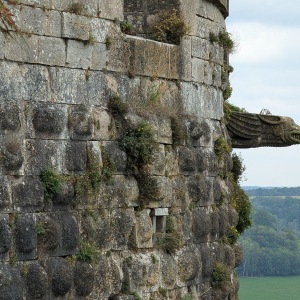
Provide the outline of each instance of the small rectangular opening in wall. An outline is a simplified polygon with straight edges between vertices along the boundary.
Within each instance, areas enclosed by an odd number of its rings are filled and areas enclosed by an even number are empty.
[[[165,233],[166,227],[166,217],[168,214],[168,208],[155,208],[150,210],[150,215],[152,222],[153,229],[153,233]]]

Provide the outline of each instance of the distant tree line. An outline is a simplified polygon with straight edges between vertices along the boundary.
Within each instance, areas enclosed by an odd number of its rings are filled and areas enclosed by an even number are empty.
[[[300,197],[284,196],[278,197],[278,192],[276,196],[264,196],[254,197],[252,200],[253,209],[252,213],[253,225],[249,230],[245,231],[240,240],[244,250],[244,260],[237,270],[239,276],[283,276],[300,275],[300,230],[299,226],[300,222]],[[286,189],[290,192],[292,188],[278,188],[278,190]],[[293,193],[297,196],[295,190],[300,188],[294,188]],[[264,193],[270,190],[263,190]]]
[[[291,188],[286,187],[280,188],[276,187],[274,188],[264,188],[250,189],[246,191],[247,193],[250,197],[255,196],[300,196],[300,187],[289,187]]]

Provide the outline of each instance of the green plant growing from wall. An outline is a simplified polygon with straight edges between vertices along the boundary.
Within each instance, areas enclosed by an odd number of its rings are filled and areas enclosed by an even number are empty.
[[[225,118],[230,116],[232,114],[230,113],[237,112],[248,112],[243,108],[241,108],[232,104],[227,101],[225,101],[223,106]]]
[[[240,236],[240,234],[236,228],[234,226],[230,226],[228,229],[227,233],[223,240],[226,243],[230,245],[234,245],[236,243]]]
[[[155,21],[149,28],[149,32],[150,38],[161,42],[174,44],[179,45],[182,37],[188,33],[189,29],[184,20],[184,19],[177,10],[174,9],[170,11],[164,11],[159,14],[158,15]]]
[[[44,192],[45,198],[46,200],[50,200],[56,195],[60,192],[62,181],[63,183],[64,179],[56,170],[52,169],[47,169],[43,171],[42,171],[40,176],[44,187]]]
[[[122,99],[119,94],[115,93],[114,92],[110,98],[108,105],[108,108],[113,115],[116,116],[122,116],[128,112],[128,105]]]
[[[224,91],[223,90],[223,95],[224,101],[228,100],[232,95],[233,90],[229,82],[228,84]]]
[[[126,20],[120,22],[120,28],[123,33],[131,35],[135,34],[134,25],[129,22]]]
[[[243,164],[243,160],[241,156],[235,153],[233,153],[232,156],[232,164],[233,164],[231,172],[232,172],[234,181],[239,182],[242,178],[242,176],[246,169],[245,165]]]
[[[221,160],[222,160],[225,154],[230,154],[232,149],[231,148],[229,144],[227,142],[224,137],[220,137],[219,139],[215,141],[214,148],[214,150],[220,161]]]
[[[77,257],[78,260],[86,262],[91,262],[95,260],[97,256],[97,251],[96,246],[94,243],[82,242],[80,246],[80,249],[78,254]]]
[[[130,170],[135,170],[136,168],[140,169],[151,161],[153,154],[157,144],[154,138],[154,136],[150,125],[144,121],[142,121],[134,128],[128,130],[120,140],[120,147],[126,152],[128,161],[128,166]]]
[[[135,291],[133,294],[133,299],[136,300],[142,300],[142,299],[138,293],[138,292]]]
[[[228,269],[223,263],[219,262],[215,262],[214,264],[213,271],[211,277],[211,282],[213,287],[220,288],[222,288],[227,284],[225,283],[230,281],[230,274]]]
[[[44,222],[43,222],[39,221],[41,222],[37,222],[36,227],[36,231],[37,235],[44,235],[46,232],[45,226]]]

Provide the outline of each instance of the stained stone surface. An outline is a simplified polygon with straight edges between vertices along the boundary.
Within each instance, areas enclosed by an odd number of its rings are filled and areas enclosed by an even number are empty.
[[[197,299],[216,300],[237,300],[238,281],[227,282],[224,290],[217,289],[210,281],[215,262],[222,262],[231,274],[243,258],[241,246],[224,244],[229,227],[238,225],[238,214],[231,205],[232,189],[229,178],[233,165],[229,154],[219,158],[214,150],[214,142],[223,136],[228,141],[227,130],[223,121],[223,91],[226,87],[223,74],[228,59],[226,51],[217,42],[211,42],[209,36],[225,30],[228,2],[224,0],[198,1],[165,0],[161,1],[95,0],[87,1],[59,0],[21,0],[16,4],[3,3],[8,7],[19,30],[15,32],[14,28],[7,34],[0,31],[0,300],[14,299],[135,300],[187,299],[192,293]],[[179,45],[158,42],[147,38],[149,24],[154,21],[160,11],[178,9],[190,29]],[[130,140],[130,152],[124,151],[120,144],[125,132],[130,132],[142,121],[150,125],[154,141],[154,150],[148,164],[127,168],[130,155],[143,159],[150,149],[145,149],[143,140],[145,132],[141,128],[142,141]],[[132,23],[133,35],[123,33],[121,28]],[[52,175],[48,177],[40,175],[45,171]],[[112,99],[118,103],[112,110]]]

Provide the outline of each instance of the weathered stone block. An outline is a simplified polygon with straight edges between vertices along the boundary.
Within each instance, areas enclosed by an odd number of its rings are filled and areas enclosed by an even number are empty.
[[[4,49],[5,49],[4,47],[5,43],[4,45],[5,41],[4,43],[5,39],[3,34],[1,31],[0,36],[0,58],[1,60],[4,59]]]
[[[177,262],[172,255],[167,254],[163,254],[161,258],[161,270],[163,283],[165,287],[169,288],[173,288],[175,284],[177,279],[178,269]]]
[[[88,41],[90,37],[90,19],[87,17],[69,13],[64,12],[66,13],[62,13],[62,37],[66,38],[77,39],[85,41]]]
[[[160,278],[159,265],[158,261],[154,263],[152,259],[150,254],[146,254],[138,253],[140,254],[133,255],[125,260],[123,266],[124,277],[124,281],[128,283],[131,290],[135,291],[136,290],[147,292],[155,291],[158,289],[159,279]]]
[[[126,174],[127,172],[127,168],[126,170],[127,164],[127,157],[126,153],[122,150],[120,149],[119,144],[118,142],[114,142],[106,144],[105,145],[102,150],[102,156],[104,160],[106,154],[108,157],[113,163],[116,169],[116,173],[119,174]]]
[[[20,109],[16,104],[12,102],[13,103],[1,103],[0,108],[0,125],[2,130],[10,130],[15,131],[19,129],[21,125],[20,122]]]
[[[50,97],[50,85],[49,72],[47,67],[36,65],[30,65],[14,66],[13,64],[13,71],[22,76],[22,87],[21,91],[23,95],[22,99],[30,101],[47,101]],[[19,88],[20,90],[20,85]]]
[[[85,140],[90,138],[92,134],[93,130],[93,122],[90,111],[84,106],[75,106],[71,112],[70,111],[69,117],[68,124],[71,131],[71,138],[75,140]]]
[[[91,70],[104,70],[106,67],[107,56],[106,45],[102,43],[96,43],[93,45],[91,61],[89,66]]]
[[[27,297],[30,299],[43,299],[45,296],[47,292],[48,287],[48,283],[47,274],[44,268],[37,262],[33,262],[28,264],[27,269],[28,267],[28,272],[26,277]]]
[[[8,260],[8,253],[11,247],[11,243],[12,239],[11,232],[8,223],[7,218],[3,217],[5,216],[0,216],[0,241],[1,239],[0,248],[0,260]]]
[[[91,45],[87,43],[84,43],[80,41],[73,40],[69,40],[67,44],[67,58],[66,62],[69,67],[74,68],[78,68],[87,69],[91,66],[91,61],[94,45]]]
[[[124,0],[120,0],[106,1],[99,0],[99,16],[102,18],[113,20],[117,19],[116,18],[120,20],[123,20],[124,15],[123,14]]]
[[[213,149],[201,147],[200,149],[200,147],[196,149],[196,166],[199,172],[203,173],[208,176],[217,176],[219,171],[218,164],[218,158]]]
[[[56,194],[52,199],[53,207],[54,205],[55,209],[61,210],[65,210],[69,208],[69,207],[74,201],[75,194],[74,187],[73,183],[71,182],[65,181],[67,182],[62,182],[60,188],[59,193]]]
[[[11,208],[11,198],[10,187],[8,179],[6,176],[1,175],[0,178],[0,208],[2,212],[7,210]]]
[[[19,300],[23,299],[24,287],[23,281],[20,270],[18,266],[13,268],[8,264],[2,263],[0,266],[0,298],[1,300],[12,299],[17,299]]]
[[[42,133],[49,134],[60,134],[63,130],[66,124],[65,112],[62,110],[52,105],[46,105],[48,106],[42,105],[44,106],[40,105],[34,109],[32,122],[33,124],[34,129],[39,133],[44,134]]]
[[[185,286],[187,281],[188,282],[192,282],[191,281],[196,279],[201,273],[201,259],[200,254],[198,250],[192,247],[188,248],[186,248],[179,254],[178,259],[178,273],[181,284],[178,285],[181,286]]]
[[[38,57],[39,55],[37,49],[39,49],[38,44],[39,46],[39,37],[35,35],[33,35],[30,37],[26,37],[23,35],[19,35],[15,33],[12,33],[13,37],[9,39],[6,40],[4,54],[5,52],[5,58],[9,60],[21,62],[36,63],[38,63]]]
[[[106,110],[100,109],[93,109],[92,116],[93,114],[93,125],[94,123],[93,129],[94,129],[92,138],[95,140],[110,140],[112,137],[111,127],[112,122],[113,122],[111,117]]]
[[[11,10],[14,15],[14,19],[16,24],[18,28],[22,28],[22,31],[33,34],[50,36],[61,37],[61,18],[60,13],[54,10],[46,10],[40,9],[36,7],[25,6],[19,7],[12,6]],[[33,4],[36,5],[37,3]]]
[[[203,60],[209,60],[210,57],[209,56],[211,45],[209,41],[210,40],[200,38],[198,37],[193,37],[191,38],[192,42],[191,44],[192,48],[192,56]]]
[[[206,243],[202,243],[200,247],[201,247],[201,257],[203,258],[202,261],[202,275],[204,279],[209,279],[213,271],[213,256],[211,255],[212,251]]]
[[[109,296],[113,294],[117,294],[120,292],[121,288],[121,274],[118,263],[120,262],[115,262],[112,258],[108,258],[102,255],[99,259],[97,277],[97,287],[98,291],[95,292],[99,294],[101,294],[103,298],[110,298]]]
[[[48,37],[39,37],[38,42],[38,63],[53,66],[64,66],[66,62],[66,45],[63,39]]]
[[[129,242],[130,234],[131,234],[134,227],[135,222],[135,218],[133,209],[117,209],[112,212],[111,217],[112,223],[111,225],[113,229],[114,235],[114,244],[112,249],[117,250],[124,250],[126,249]]]
[[[185,175],[194,174],[196,170],[196,154],[194,150],[194,149],[189,148],[185,147],[181,147],[179,148],[179,152],[178,161],[180,170],[182,174],[187,174]]]
[[[203,243],[207,241],[210,235],[211,231],[211,221],[209,213],[205,208],[201,208],[193,211],[193,224],[192,229],[194,236],[194,243]]]
[[[52,292],[55,297],[62,297],[66,295],[70,290],[72,286],[73,278],[73,269],[70,265],[65,259],[57,257],[58,258],[52,258],[47,261],[47,268],[46,270],[48,275],[49,281],[52,287]]]
[[[16,253],[18,260],[30,260],[34,259],[36,255],[37,241],[36,225],[34,215],[20,215],[15,221],[15,237]]]
[[[95,286],[96,282],[96,277],[95,275],[96,271],[93,265],[90,264],[85,262],[77,262],[75,267],[74,274],[74,285],[76,293],[79,296],[88,296],[93,290]]]
[[[136,247],[141,248],[149,248],[153,247],[152,239],[153,231],[153,227],[149,213],[150,213],[150,210],[146,209],[147,210],[143,210],[140,212],[136,213]]]
[[[28,139],[25,145],[26,149],[25,162],[26,167],[25,172],[26,175],[40,175],[42,171],[51,168],[57,170],[59,173],[62,169],[62,165],[64,156],[63,146],[64,146],[62,141],[45,140],[39,139],[34,140],[32,139]]]
[[[218,89],[208,86],[200,84],[182,83],[182,87],[181,91],[182,93],[184,110],[189,114],[196,116],[199,118],[210,118],[220,120],[223,115],[223,100],[222,91]]]
[[[32,212],[37,211],[41,211],[44,204],[44,188],[39,178],[30,176],[25,176],[21,182],[16,184],[12,186],[12,195],[13,203],[16,209],[20,211],[28,211]]]
[[[204,83],[211,86],[212,82],[213,75],[211,66],[209,62],[201,59],[195,58],[193,58],[192,61],[192,77],[193,81],[201,83]]]
[[[198,206],[205,206],[213,204],[212,194],[213,184],[213,179],[204,176],[198,175],[194,176],[191,176],[188,181],[188,191],[190,200],[196,202]]]
[[[178,46],[171,45],[149,40],[146,40],[135,37],[130,37],[129,39],[133,53],[135,54],[131,56],[132,62],[131,60],[132,71],[134,74],[141,75],[160,77],[171,79],[178,79],[178,73],[177,68],[179,57],[179,50]]]
[[[86,142],[76,141],[72,142],[68,142],[65,147],[65,166],[67,171],[70,172],[83,172],[86,170],[87,158],[87,153]]]
[[[152,156],[152,158],[150,168],[150,173],[154,175],[165,175],[165,148],[163,145],[159,144],[157,148],[155,150]]]

